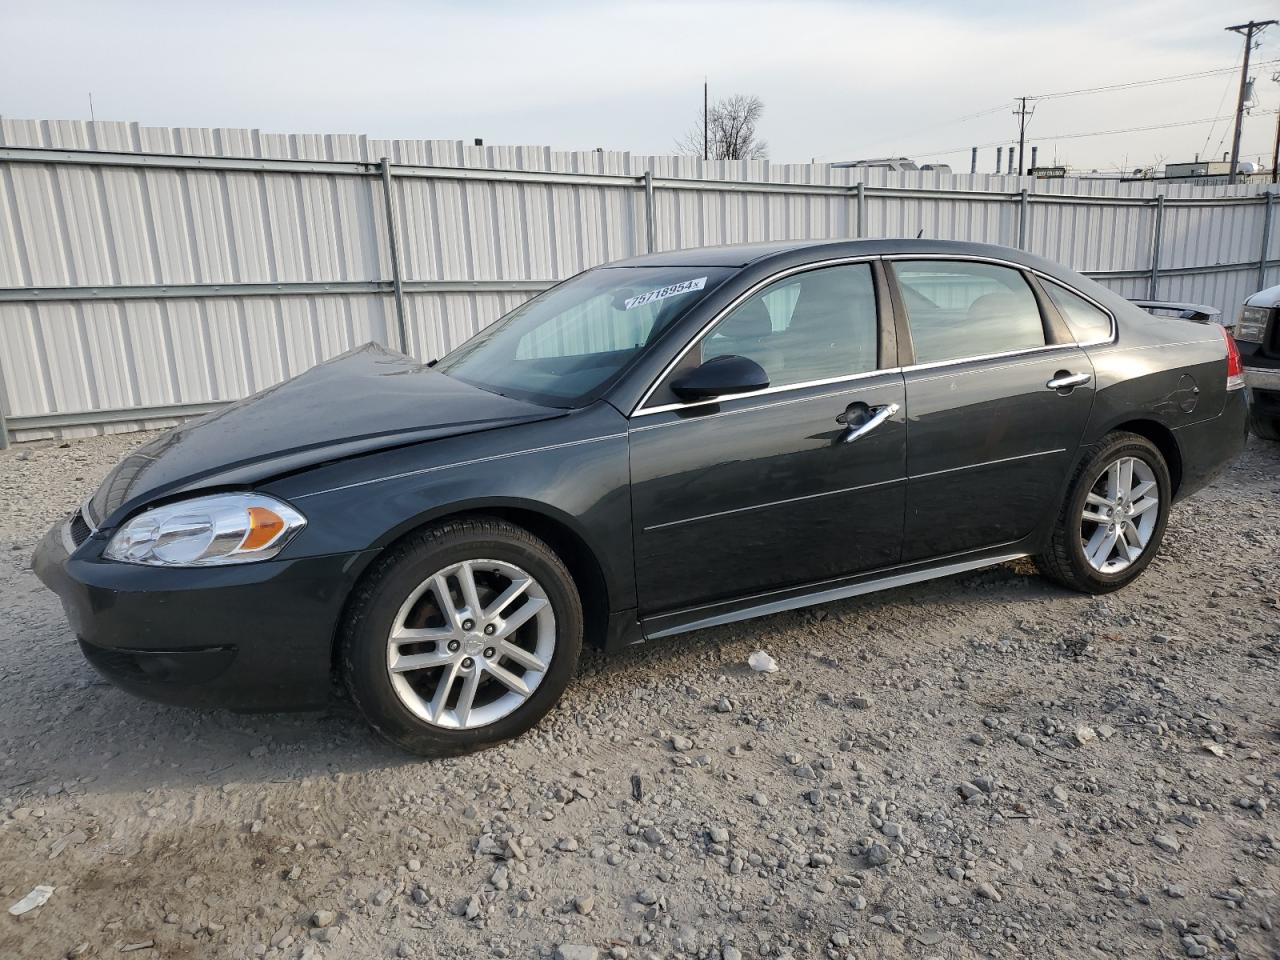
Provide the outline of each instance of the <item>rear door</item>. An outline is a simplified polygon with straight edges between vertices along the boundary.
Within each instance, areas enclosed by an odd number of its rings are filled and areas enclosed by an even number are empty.
[[[887,288],[873,263],[863,261],[794,271],[765,285],[731,310],[689,349],[629,421],[636,566],[641,614],[648,616],[788,586],[809,583],[897,563],[901,547],[905,478],[904,384],[892,352],[881,344],[877,300],[887,298]],[[722,354],[746,356],[763,365],[771,380],[768,390],[709,402],[681,403],[668,388],[670,380],[691,367]],[[882,417],[854,440],[853,431],[882,413]],[[878,358],[890,353],[885,371]]]
[[[1092,365],[1032,277],[1014,265],[986,261],[916,257],[893,259],[891,269],[909,333],[913,362],[904,369],[908,415],[907,496],[903,562],[934,558],[1015,542],[1033,532],[1056,505],[1067,472],[1074,461],[1093,401]]]

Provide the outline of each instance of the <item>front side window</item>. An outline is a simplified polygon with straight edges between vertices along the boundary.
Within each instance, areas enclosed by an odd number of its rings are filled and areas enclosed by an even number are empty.
[[[875,291],[870,264],[860,263],[822,268],[790,276],[767,286],[734,309],[701,341],[701,361],[724,355],[740,355],[758,362],[768,374],[771,387],[842,377],[877,369],[878,326]]]
[[[617,378],[638,354],[735,271],[721,267],[620,267],[589,270],[528,301],[441,359],[435,369],[492,392],[551,406],[574,407],[594,399]]]
[[[1062,316],[1077,343],[1093,343],[1111,338],[1111,319],[1109,315],[1093,304],[1077,294],[1053,282],[1044,280],[1041,285]]]
[[[917,363],[927,363],[1004,353],[1045,346],[1046,340],[1040,312],[1034,293],[1019,270],[990,264],[958,261],[897,261],[892,264],[906,308]]]

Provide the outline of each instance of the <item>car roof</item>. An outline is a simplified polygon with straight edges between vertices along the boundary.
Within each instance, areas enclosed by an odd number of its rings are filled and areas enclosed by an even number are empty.
[[[935,255],[971,258],[988,258],[1010,262],[1054,278],[1100,302],[1115,312],[1126,312],[1135,308],[1117,293],[1060,264],[1016,248],[974,242],[908,238],[864,239],[774,241],[690,248],[623,259],[596,269],[646,267],[699,267],[750,268],[763,274],[796,266],[843,257],[921,255]]]
[[[894,239],[803,241],[774,241],[691,248],[632,257],[606,264],[611,268],[648,267],[743,267],[774,258],[783,258],[794,261],[810,258],[816,261],[841,256],[874,256],[904,254],[943,254],[1004,259],[1051,272],[1061,271],[1061,267],[1019,250],[1001,246],[958,241],[898,238]]]

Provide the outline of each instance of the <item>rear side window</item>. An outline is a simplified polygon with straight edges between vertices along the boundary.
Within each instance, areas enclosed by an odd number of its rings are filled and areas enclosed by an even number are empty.
[[[905,303],[917,364],[1005,353],[1044,346],[1046,342],[1042,320],[1034,293],[1019,270],[989,264],[952,261],[896,261],[892,265]]]
[[[1108,340],[1111,336],[1111,320],[1109,315],[1085,299],[1064,287],[1047,280],[1041,283],[1043,288],[1062,316],[1077,343],[1088,343]]]
[[[702,361],[724,355],[741,355],[756,361],[765,369],[772,387],[843,377],[877,369],[878,325],[874,285],[870,264],[858,263],[815,269],[774,282],[742,303],[721,321],[702,342]]]

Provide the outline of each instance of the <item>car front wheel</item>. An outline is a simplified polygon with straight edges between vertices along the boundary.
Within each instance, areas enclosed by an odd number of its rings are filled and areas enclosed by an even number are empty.
[[[1163,536],[1171,503],[1171,485],[1167,463],[1151,441],[1130,432],[1112,433],[1085,451],[1045,552],[1035,558],[1040,571],[1052,581],[1086,593],[1099,594],[1114,591],[1136,579],[1155,556]]]
[[[480,749],[515,737],[533,727],[561,696],[575,669],[581,649],[583,618],[577,587],[560,559],[544,542],[523,529],[495,518],[462,518],[426,528],[389,549],[358,588],[343,629],[341,653],[343,670],[351,696],[375,730],[398,747],[425,756],[448,756]]]

